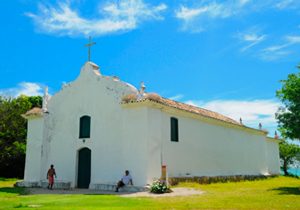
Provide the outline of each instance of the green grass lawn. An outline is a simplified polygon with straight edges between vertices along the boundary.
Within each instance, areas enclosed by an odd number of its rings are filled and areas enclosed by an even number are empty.
[[[300,209],[300,179],[288,177],[278,177],[255,181],[248,181],[236,183],[224,183],[205,185],[201,185],[193,183],[181,183],[178,187],[190,187],[202,190],[205,194],[185,197],[138,198],[126,198],[113,195],[27,195],[26,190],[19,188],[14,188],[13,185],[16,180],[0,179],[0,209],[44,209],[59,210],[63,209],[78,210],[103,209],[253,209],[257,210],[262,209]]]

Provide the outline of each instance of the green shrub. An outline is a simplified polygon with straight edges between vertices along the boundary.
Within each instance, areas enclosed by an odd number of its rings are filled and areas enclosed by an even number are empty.
[[[171,192],[169,188],[167,186],[165,181],[159,180],[155,180],[152,184],[150,188],[150,192],[154,193],[159,194],[170,192]]]

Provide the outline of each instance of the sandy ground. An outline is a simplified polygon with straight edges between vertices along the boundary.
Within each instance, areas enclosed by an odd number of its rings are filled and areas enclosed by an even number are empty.
[[[169,193],[159,194],[155,194],[148,192],[140,192],[129,194],[120,195],[123,197],[165,197],[182,196],[200,195],[204,193],[203,191],[197,190],[190,188],[172,188],[172,191],[174,192]]]
[[[136,193],[128,192],[118,192],[118,193],[110,191],[88,190],[90,189],[80,189],[60,190],[56,189],[50,190],[42,188],[30,188],[29,190],[28,188],[29,194],[89,194],[110,195],[119,195],[123,197],[164,197],[183,196],[200,195],[204,193],[203,191],[197,190],[190,188],[172,188],[173,192],[169,193],[161,194],[155,194],[148,192],[134,192]]]

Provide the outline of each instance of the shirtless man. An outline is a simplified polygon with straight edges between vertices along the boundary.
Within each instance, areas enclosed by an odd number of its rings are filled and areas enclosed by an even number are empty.
[[[48,185],[48,187],[47,188],[52,190],[54,182],[54,175],[56,179],[56,176],[57,178],[55,170],[53,165],[51,165],[50,168],[47,173]]]

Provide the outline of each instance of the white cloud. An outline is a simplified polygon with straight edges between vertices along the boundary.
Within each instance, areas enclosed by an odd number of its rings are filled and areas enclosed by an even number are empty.
[[[262,49],[259,55],[263,60],[268,60],[268,61],[281,59],[282,58],[293,53],[289,48],[290,47],[294,45],[300,44],[300,36],[285,36],[284,38],[285,42],[279,45],[273,45]]]
[[[275,4],[275,6],[276,8],[281,10],[286,9],[290,9],[288,8],[294,9],[298,8],[300,5],[300,4],[299,0],[281,0]]]
[[[247,44],[247,45],[242,48],[241,51],[243,52],[251,48],[265,40],[267,36],[264,34],[261,35],[256,32],[247,32],[245,33],[239,33],[238,36],[239,39]]]
[[[286,41],[287,39],[288,43],[293,44],[300,44],[300,36],[286,36]]]
[[[254,128],[258,128],[258,124],[262,122],[263,128],[269,129],[267,128],[273,129],[277,126],[275,118],[275,114],[279,107],[280,103],[274,100],[216,100],[204,102],[202,101],[195,101],[191,100],[186,102],[186,103],[204,108],[210,110],[220,113],[233,119],[237,121],[242,118],[244,124]]]
[[[272,61],[280,59],[292,53],[291,51],[284,49],[289,46],[291,45],[289,44],[283,44],[281,45],[276,45],[270,46],[261,50],[260,54],[259,52],[259,57],[264,60],[268,61]]]
[[[209,22],[210,21],[218,19],[223,19],[232,17],[237,15],[243,12],[245,8],[248,8],[248,6],[251,2],[251,0],[237,0],[231,1],[201,1],[200,5],[195,7],[189,7],[182,4],[175,12],[175,17],[182,21],[182,29],[192,31],[203,31]]]
[[[177,13],[175,14],[178,19],[182,19],[186,21],[189,21],[200,15],[202,13],[207,12],[207,8],[206,7],[202,8],[194,8],[194,9],[192,8],[190,9],[184,6],[181,6],[181,8],[175,12]]]
[[[268,52],[272,52],[273,53],[277,51],[279,51],[289,46],[291,44],[283,44],[281,45],[275,45],[265,48],[264,51]]]
[[[273,61],[281,59],[291,54],[292,54],[292,52],[287,50],[276,51],[272,51],[264,50],[259,54],[259,56],[262,60],[269,61]]]
[[[251,2],[253,0],[238,0],[238,3],[243,6],[244,5],[245,5]]]
[[[224,18],[229,16],[232,15],[233,11],[229,8],[222,4],[221,4],[214,2],[204,6],[203,6],[196,8],[189,8],[181,5],[180,9],[176,11],[175,15],[176,15],[177,18],[189,21],[201,15],[206,15],[213,18],[216,17]]]
[[[183,23],[182,29],[185,30],[190,30],[196,32],[204,30],[204,25],[202,24],[202,20],[208,18],[208,19],[225,18],[232,16],[235,12],[235,10],[229,5],[224,4],[220,3],[213,2],[206,5],[202,5],[194,8],[181,5],[180,8],[175,11],[175,17],[182,21]]]
[[[0,90],[0,95],[8,96],[12,97],[16,97],[22,95],[32,96],[43,95],[43,90],[41,85],[36,83],[26,82],[21,82],[23,83],[19,83],[17,87],[5,89]]]
[[[137,28],[140,23],[147,20],[160,20],[164,18],[159,14],[168,8],[165,4],[160,4],[156,6],[151,6],[147,4],[142,0],[120,0],[118,3],[114,2],[110,2],[103,5],[99,10],[99,18],[95,19],[88,19],[81,16],[77,10],[71,8],[70,3],[59,3],[57,7],[40,5],[38,14],[28,13],[26,15],[34,20],[38,30],[48,33],[53,33],[61,35],[68,35],[72,36],[77,35],[91,35],[96,36],[119,32],[125,32]]]
[[[246,15],[252,13],[257,13],[266,10],[271,10],[298,9],[300,8],[300,0],[266,0],[262,1],[244,0],[216,0],[212,1],[206,0],[202,0],[195,6],[191,6],[187,3],[180,5],[175,12],[175,17],[180,20],[182,24],[181,28],[186,31],[197,32],[203,31],[209,26],[211,22],[215,22],[221,19],[229,18],[233,17]]]

